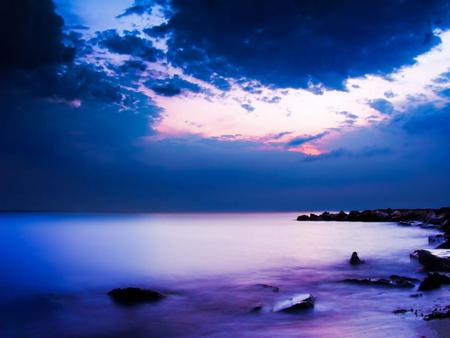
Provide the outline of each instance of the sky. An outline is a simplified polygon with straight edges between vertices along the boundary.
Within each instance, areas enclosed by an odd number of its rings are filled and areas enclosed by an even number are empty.
[[[338,0],[235,1],[217,0],[90,0],[4,0],[0,5],[0,210],[130,212],[339,210],[391,207],[440,207],[450,205],[450,3],[438,0]]]

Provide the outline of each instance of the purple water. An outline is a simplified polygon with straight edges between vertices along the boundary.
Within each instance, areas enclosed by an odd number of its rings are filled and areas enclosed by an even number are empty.
[[[5,214],[0,217],[0,337],[320,337],[445,337],[450,328],[449,320],[428,323],[411,313],[396,315],[391,312],[398,308],[418,307],[431,309],[433,305],[449,301],[448,288],[426,293],[421,297],[412,299],[415,289],[390,289],[345,284],[340,281],[348,277],[384,277],[393,274],[422,278],[424,274],[416,261],[408,257],[413,249],[428,247],[427,235],[435,234],[435,230],[399,226],[392,223],[297,222],[293,213],[259,213],[249,214],[65,215],[35,214]],[[106,294],[113,287],[137,286],[156,289],[168,295],[162,302],[123,308],[113,303]],[[318,299],[313,310],[292,314],[266,312],[250,313],[256,305],[270,306],[301,293],[311,293]],[[347,261],[353,251],[357,251],[366,264],[356,267],[350,266]],[[262,287],[261,283],[279,287],[279,293]]]

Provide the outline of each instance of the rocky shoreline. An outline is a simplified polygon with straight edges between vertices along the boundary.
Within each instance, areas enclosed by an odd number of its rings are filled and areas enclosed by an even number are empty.
[[[347,278],[339,282],[357,285],[362,287],[401,288],[410,289],[416,291],[409,297],[422,297],[428,292],[450,284],[450,249],[448,251],[450,235],[450,208],[430,209],[389,209],[370,210],[345,212],[341,211],[337,213],[324,212],[319,215],[314,214],[297,216],[299,221],[390,222],[395,222],[403,226],[411,226],[434,227],[438,229],[443,233],[429,237],[429,243],[437,245],[436,249],[421,250],[415,250],[410,256],[422,265],[423,271],[427,273],[422,280],[405,276],[393,275],[382,277]],[[312,294],[295,294],[291,297],[274,303],[258,304],[253,308],[249,307],[249,313],[275,312],[290,313],[301,313],[314,308],[316,299]],[[168,296],[154,290],[129,287],[121,289],[113,289],[108,294],[111,299],[119,305],[132,306],[144,303],[154,303],[164,300]],[[405,314],[411,312],[427,321],[437,319],[450,318],[450,304],[443,304],[431,309],[410,309],[400,308],[393,310],[393,314]],[[353,252],[347,264],[352,265],[366,264],[364,260],[360,259],[357,252]],[[264,284],[256,284],[257,287],[279,293],[280,287]]]
[[[318,214],[301,215],[297,217],[297,221],[375,222],[397,222],[399,225],[406,226],[434,227],[443,233],[428,238],[430,244],[437,244],[436,248],[431,250],[416,250],[409,256],[416,259],[423,267],[424,272],[428,272],[427,276],[421,281],[416,291],[425,292],[439,288],[443,285],[450,285],[450,207],[434,209],[391,209],[393,208],[358,211],[354,210],[347,213],[343,211],[334,213],[326,212]],[[412,288],[416,287],[415,283],[420,281],[406,277],[396,276],[391,276],[388,278],[378,278],[348,279],[343,282],[365,285],[376,285],[386,287],[408,287]],[[425,313],[419,309],[398,309],[393,312],[397,314],[411,312],[418,314],[425,320],[450,318],[450,305],[445,305],[434,308],[430,313]],[[355,251],[350,259],[350,264],[361,264],[362,262]]]

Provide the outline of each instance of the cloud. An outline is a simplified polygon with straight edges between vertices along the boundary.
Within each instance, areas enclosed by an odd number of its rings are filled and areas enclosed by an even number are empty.
[[[361,1],[332,2],[324,0],[296,1],[285,1],[281,4],[275,1],[254,2],[250,1],[213,1],[199,0],[189,1],[175,0],[170,3],[173,15],[168,22],[148,30],[148,34],[164,35],[168,37],[168,57],[172,64],[201,79],[208,80],[216,73],[229,77],[245,77],[258,80],[263,83],[283,87],[305,86],[309,83],[323,82],[328,87],[341,88],[343,80],[351,76],[359,76],[369,73],[387,73],[402,65],[413,63],[415,56],[428,50],[440,40],[431,31],[436,27],[447,28],[449,23],[449,7],[447,1],[434,0],[426,3],[421,0],[403,1]]]
[[[182,93],[182,91],[188,91],[196,93],[200,92],[201,90],[200,86],[196,84],[190,82],[183,79],[180,76],[176,75],[172,77],[165,79],[153,79],[149,80],[144,84],[148,87],[153,90],[156,94],[169,97],[178,95]]]
[[[73,48],[66,46],[62,43],[62,39],[63,35],[62,31],[63,21],[61,17],[56,14],[53,2],[50,0],[34,1],[20,0],[4,0],[0,5],[1,20],[0,21],[0,70],[25,69],[33,69],[45,65],[53,65],[71,61],[74,56],[74,52]]]
[[[370,100],[369,103],[370,106],[378,111],[383,114],[388,115],[392,115],[395,111],[394,107],[393,107],[392,103],[385,99],[380,98],[378,99]]]
[[[108,30],[97,33],[96,40],[99,45],[114,53],[129,55],[143,58],[147,61],[152,62],[156,61],[161,54],[159,50],[153,47],[152,42],[139,37],[137,32],[130,32],[128,31],[124,32],[123,36],[119,35],[117,31],[113,29]]]
[[[326,131],[315,135],[310,135],[306,136],[296,137],[290,140],[287,144],[288,147],[296,147],[312,141],[317,140],[329,134],[330,133]]]

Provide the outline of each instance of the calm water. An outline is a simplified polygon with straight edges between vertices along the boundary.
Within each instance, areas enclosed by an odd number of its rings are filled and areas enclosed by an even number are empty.
[[[423,277],[420,266],[408,257],[411,250],[428,246],[427,235],[434,234],[433,230],[403,227],[387,223],[294,222],[296,214],[288,213],[258,214],[186,214],[164,215],[72,215],[20,214],[0,216],[0,337],[309,337],[445,337],[450,330],[449,321],[425,322],[412,314],[396,315],[391,312],[399,307],[430,307],[448,299],[448,290],[435,291],[418,298],[409,297],[415,290],[396,290],[343,284],[341,280],[348,277],[383,277],[394,273],[414,277]],[[126,308],[114,305],[105,294],[113,287],[137,286],[158,289],[169,296],[159,303]],[[315,309],[299,314],[249,313],[253,307],[260,304],[270,306],[300,293],[312,293],[317,299]],[[350,267],[347,262],[352,251],[357,251],[367,264],[357,267]],[[280,293],[261,287],[260,282],[280,287]]]

